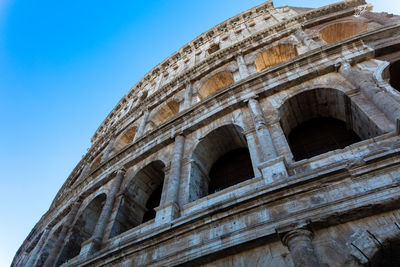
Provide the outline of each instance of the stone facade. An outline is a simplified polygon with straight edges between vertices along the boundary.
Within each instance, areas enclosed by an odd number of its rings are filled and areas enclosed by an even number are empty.
[[[360,0],[348,0],[316,9],[286,7],[274,8],[271,0],[235,16],[200,35],[154,68],[125,95],[100,126],[92,138],[92,147],[66,180],[47,212],[35,226],[16,254],[12,266],[285,266],[399,266],[400,247],[400,17],[384,13],[374,13],[371,6]]]

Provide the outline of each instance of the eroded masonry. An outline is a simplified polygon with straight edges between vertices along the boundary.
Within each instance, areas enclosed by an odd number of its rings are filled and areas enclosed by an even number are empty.
[[[333,266],[400,266],[400,16],[384,13],[374,13],[371,6],[361,0],[348,0],[316,9],[289,7],[274,8],[272,0],[235,16],[202,34],[155,67],[124,96],[94,134],[90,150],[74,169],[60,190],[47,213],[39,221],[16,253],[12,266]]]

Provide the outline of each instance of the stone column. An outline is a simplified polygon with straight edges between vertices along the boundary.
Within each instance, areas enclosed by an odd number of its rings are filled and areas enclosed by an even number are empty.
[[[317,258],[315,254],[313,246],[311,241],[313,237],[313,233],[306,229],[296,229],[287,233],[283,236],[282,241],[288,248],[292,257],[293,262],[295,267],[316,267],[320,266]]]
[[[102,157],[101,162],[104,162],[109,156],[110,152],[111,152],[115,142],[115,140],[110,140],[109,144],[108,144]]]
[[[110,216],[116,196],[120,189],[120,187],[126,171],[122,168],[123,169],[118,170],[113,182],[112,187],[108,195],[99,217],[92,237],[86,242],[85,241],[83,246],[82,244],[81,255],[89,255],[96,251],[100,246],[103,240],[105,230],[109,221]]]
[[[285,160],[283,156],[278,156],[275,148],[260,105],[258,101],[251,97],[248,101],[248,105],[252,115],[254,126],[256,131],[261,154],[260,158],[262,162],[258,166],[261,172],[266,183],[270,184],[281,178],[287,177],[288,175],[286,168],[286,164]]]
[[[192,83],[189,81],[186,82],[186,83],[184,99],[183,110],[187,109],[191,106],[192,98]]]
[[[141,122],[140,123],[137,131],[133,141],[134,142],[140,137],[143,135],[147,121],[149,115],[149,111],[146,109],[143,113]]]
[[[160,205],[156,210],[157,211],[156,218],[156,223],[161,223],[169,221],[177,217],[179,212],[178,199],[179,195],[180,175],[181,177],[182,158],[184,149],[185,137],[182,135],[177,135],[175,138],[174,147],[169,174],[167,182],[167,188],[163,189],[166,193],[165,202]]]
[[[39,240],[32,251],[28,261],[23,265],[29,267],[34,266],[38,259],[40,255],[41,248],[43,247],[46,240],[50,231],[50,230],[47,226],[46,228],[41,236]]]
[[[67,235],[70,231],[82,201],[81,199],[77,199],[73,205],[72,206],[70,211],[67,216],[68,216],[58,236],[58,237],[45,262],[43,265],[45,267],[53,267],[57,262],[58,257],[64,244],[65,239]]]
[[[298,39],[303,43],[309,48],[311,49],[311,50],[319,47],[321,45],[319,45],[306,34],[302,29],[297,29],[294,34],[296,37]]]
[[[242,53],[241,52],[237,54],[236,59],[240,75],[242,79],[247,78],[245,77],[249,76],[248,70]]]
[[[251,97],[248,101],[248,106],[251,112],[255,129],[256,131],[260,147],[260,152],[262,153],[261,158],[262,161],[266,161],[276,157],[277,153],[272,141],[269,131],[267,128],[263,113],[260,105],[258,101]]]
[[[257,177],[261,175],[260,171],[258,168],[258,166],[260,163],[259,155],[262,154],[258,151],[255,134],[255,130],[253,127],[252,129],[245,131],[244,134],[246,138],[250,155],[251,160],[254,173],[255,177]]]
[[[355,86],[360,88],[361,93],[364,95],[372,102],[389,118],[394,122],[400,117],[400,103],[398,102],[383,90],[377,86],[375,82],[373,81],[372,76],[370,77],[353,67],[347,63],[343,63],[339,69],[339,73],[343,75],[347,80]]]
[[[278,155],[284,156],[287,163],[288,162],[292,162],[293,160],[293,155],[292,153],[286,137],[282,128],[280,124],[279,120],[269,123],[269,127],[272,139],[277,150]]]

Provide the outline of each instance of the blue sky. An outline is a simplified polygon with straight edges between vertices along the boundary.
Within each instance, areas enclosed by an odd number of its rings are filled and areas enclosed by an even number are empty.
[[[152,1],[111,1],[37,0],[33,1],[11,0],[0,0],[0,192],[0,266],[9,266],[16,251],[35,224],[48,209],[59,188],[90,145],[90,139],[99,125],[120,99],[146,72],[189,41],[216,24],[264,1],[254,0]],[[316,7],[335,2],[328,0],[274,1],[275,6],[291,5],[296,6]],[[392,12],[400,14],[400,4],[395,0],[373,2],[377,11],[388,9]]]

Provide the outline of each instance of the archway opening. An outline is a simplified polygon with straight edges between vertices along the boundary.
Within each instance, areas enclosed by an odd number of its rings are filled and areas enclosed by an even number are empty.
[[[249,151],[247,146],[247,142],[242,129],[238,126],[231,124],[217,128],[202,139],[195,149],[192,155],[189,186],[189,201],[193,201],[207,195],[254,177]]]
[[[104,204],[106,199],[106,194],[103,193],[94,198],[84,210],[76,222],[72,229],[72,231],[61,253],[57,263],[57,266],[61,265],[79,254],[81,249],[81,244],[90,238],[93,234],[98,220]]]
[[[322,39],[328,43],[332,43],[341,40],[355,35],[363,31],[367,30],[368,26],[366,22],[349,21],[351,22],[341,22],[330,25],[325,27],[321,30],[320,30],[319,34]]]
[[[390,83],[393,88],[400,92],[400,60],[391,64],[389,69],[390,75]]]
[[[205,82],[203,84],[200,88],[198,92],[198,95],[201,100],[209,95],[214,93],[225,87],[230,85],[234,83],[233,74],[227,71],[223,71],[214,75]]]
[[[379,251],[374,255],[370,261],[368,266],[371,267],[379,267],[383,266],[388,267],[396,267],[400,266],[400,240],[392,240],[384,243]]]
[[[153,161],[138,172],[132,179],[124,191],[116,217],[110,235],[112,237],[118,235],[143,223],[151,220],[156,217],[154,208],[159,207],[164,179],[164,169],[165,165],[160,161]]]
[[[136,127],[132,127],[123,134],[119,139],[116,145],[115,146],[114,150],[117,151],[121,150],[123,148],[131,143],[132,143],[136,133]]]
[[[99,154],[101,155],[97,156],[93,162],[90,169],[92,171],[98,167],[100,165],[103,154]]]
[[[340,149],[359,141],[374,137],[383,133],[368,117],[360,108],[351,101],[349,97],[339,90],[326,88],[321,88],[303,92],[292,97],[286,100],[279,110],[281,120],[280,121],[283,130],[287,138],[295,160],[300,160],[318,155],[336,149]]]
[[[300,124],[290,132],[288,139],[294,158],[296,161],[308,158],[334,150],[343,148],[354,143],[361,141],[361,140],[353,130],[348,129],[345,122],[332,118],[321,117],[309,120]]]
[[[297,56],[297,50],[295,46],[291,44],[279,44],[268,49],[259,54],[255,59],[254,64],[257,72],[261,71],[274,65],[288,60],[296,56]]]
[[[156,114],[155,113],[153,117],[151,120],[153,124],[153,127],[163,123],[172,117],[179,112],[179,104],[177,101],[173,100],[172,100],[160,108]]]

